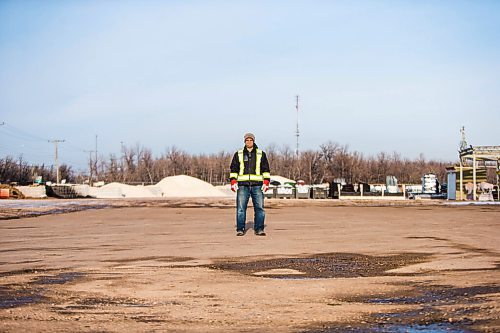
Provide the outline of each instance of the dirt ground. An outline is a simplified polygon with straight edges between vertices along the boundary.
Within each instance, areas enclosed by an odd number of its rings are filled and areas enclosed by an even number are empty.
[[[38,201],[0,206],[0,332],[32,331],[37,332],[161,332],[420,332],[500,332],[500,279],[499,264],[500,242],[500,205],[449,205],[442,203],[342,203],[332,200],[266,200],[266,238],[253,235],[251,207],[247,219],[248,232],[242,237],[236,237],[234,225],[235,211],[233,200],[218,199],[163,200],[79,201]]]

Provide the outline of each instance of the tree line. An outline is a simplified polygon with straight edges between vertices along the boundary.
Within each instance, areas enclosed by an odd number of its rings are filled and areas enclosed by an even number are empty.
[[[289,146],[280,146],[272,145],[265,148],[271,167],[271,173],[295,180],[301,179],[310,184],[318,184],[343,179],[348,183],[385,183],[387,175],[395,176],[400,183],[413,184],[421,183],[421,177],[427,173],[435,173],[440,181],[445,181],[446,167],[454,163],[449,161],[426,160],[422,153],[417,159],[409,159],[396,152],[391,153],[381,152],[373,156],[365,156],[359,152],[349,150],[349,146],[330,141],[320,145],[318,149],[301,151],[298,156]],[[112,154],[108,157],[89,161],[88,171],[75,171],[71,166],[64,164],[60,165],[60,178],[72,183],[79,183],[100,181],[136,184],[140,183],[153,184],[168,176],[187,175],[198,178],[215,185],[228,183],[229,166],[234,153],[225,151],[209,154],[190,154],[174,146],[167,148],[165,153],[154,158],[152,150],[138,145],[128,147],[124,146],[120,155]],[[56,171],[53,165],[31,165],[21,157],[17,159],[9,156],[0,159],[0,183],[31,184],[36,176],[41,176],[44,181],[56,181]]]

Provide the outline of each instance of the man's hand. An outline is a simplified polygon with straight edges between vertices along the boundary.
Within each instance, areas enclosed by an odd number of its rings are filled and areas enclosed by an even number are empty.
[[[265,193],[269,188],[269,182],[270,184],[269,180],[265,179],[261,188],[262,192]]]
[[[234,193],[235,192],[238,190],[238,185],[236,180],[234,179],[232,179],[231,182],[231,189]]]

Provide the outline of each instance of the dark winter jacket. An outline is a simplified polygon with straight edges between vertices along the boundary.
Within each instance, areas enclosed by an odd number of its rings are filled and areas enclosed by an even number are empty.
[[[243,173],[245,176],[239,178],[246,178],[245,175],[255,175],[256,173],[257,151],[258,147],[254,143],[254,147],[250,153],[245,146],[243,149],[243,155],[244,169]],[[238,180],[238,175],[239,177],[240,172],[240,168],[239,151],[234,154],[231,164],[230,169],[231,174],[230,175],[231,180],[235,178],[240,186],[251,185],[262,185],[262,180],[257,181],[253,180]],[[260,174],[264,180],[265,179],[270,180],[270,169],[268,160],[265,152],[261,151],[262,153],[260,164]]]

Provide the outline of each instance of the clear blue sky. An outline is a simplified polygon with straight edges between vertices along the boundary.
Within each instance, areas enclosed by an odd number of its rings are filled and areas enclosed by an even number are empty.
[[[465,126],[469,143],[475,145],[500,145],[500,1],[421,0],[417,1],[289,1],[122,1],[114,0],[92,1],[0,1],[0,124],[0,155],[20,156],[33,163],[53,163],[54,149],[48,139],[65,139],[60,146],[61,161],[84,169],[89,155],[82,150],[93,150],[97,134],[99,155],[119,154],[121,142],[128,146],[139,144],[151,148],[157,156],[173,145],[190,153],[215,153],[222,150],[231,151],[242,146],[244,132],[253,131],[261,148],[273,144],[295,146],[295,95],[300,95],[300,149],[315,149],[328,140],[339,142],[368,156],[381,152],[400,152],[404,157],[415,158],[422,152],[428,159],[457,160],[461,125]]]

